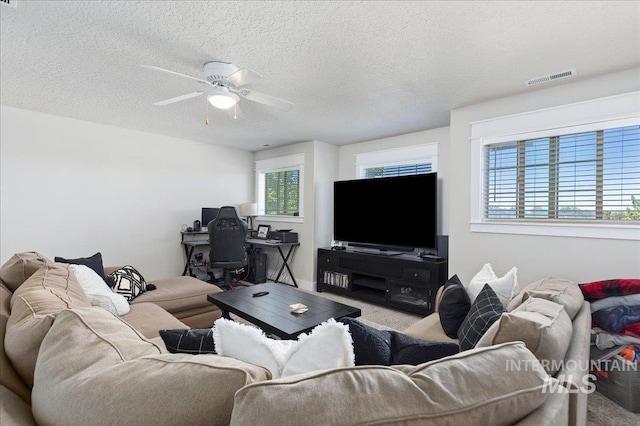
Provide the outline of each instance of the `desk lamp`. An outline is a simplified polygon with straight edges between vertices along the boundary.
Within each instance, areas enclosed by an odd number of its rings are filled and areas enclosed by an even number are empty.
[[[241,205],[241,216],[246,217],[249,227],[249,231],[253,230],[253,217],[257,216],[258,212],[258,210],[257,203],[246,203]]]

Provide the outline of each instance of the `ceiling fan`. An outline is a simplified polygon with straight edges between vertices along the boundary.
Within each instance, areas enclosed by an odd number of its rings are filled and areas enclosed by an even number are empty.
[[[204,95],[210,104],[217,108],[226,110],[234,107],[238,112],[238,101],[243,98],[286,111],[290,111],[294,107],[293,103],[254,90],[240,87],[262,79],[262,75],[249,69],[240,69],[234,64],[216,61],[204,64],[204,79],[194,77],[158,67],[149,65],[140,66],[190,79],[211,86],[205,90],[191,93],[153,103],[154,105],[163,106]]]

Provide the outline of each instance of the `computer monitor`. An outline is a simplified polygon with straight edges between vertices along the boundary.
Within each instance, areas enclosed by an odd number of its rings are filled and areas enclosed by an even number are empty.
[[[201,226],[203,227],[207,227],[209,222],[216,218],[220,209],[218,208],[202,208],[201,221]]]

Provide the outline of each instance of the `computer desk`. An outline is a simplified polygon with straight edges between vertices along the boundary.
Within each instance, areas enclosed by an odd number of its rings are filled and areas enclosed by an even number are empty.
[[[271,240],[254,238],[250,238],[245,241],[248,245],[269,248],[277,248],[283,262],[274,281],[276,283],[280,282],[284,284],[290,284],[279,280],[285,268],[288,272],[295,287],[297,288],[298,286],[293,273],[290,268],[289,261],[295,248],[299,246],[300,242],[282,242],[278,240]],[[283,250],[284,247],[289,247],[286,256]]]
[[[293,253],[295,248],[299,246],[300,242],[282,242],[278,240],[272,240],[253,238],[246,239],[246,244],[253,246],[268,248],[273,248],[277,249],[283,262],[274,281],[289,284],[289,283],[279,281],[285,267],[289,274],[296,289],[298,286],[292,271],[291,271],[289,262]],[[186,261],[182,275],[186,275],[188,271],[192,276],[191,259],[196,248],[210,245],[209,241],[204,239],[200,240],[184,241],[185,235],[192,236],[208,234],[207,230],[198,232],[181,232],[181,243],[185,249]],[[282,249],[289,246],[286,256]]]

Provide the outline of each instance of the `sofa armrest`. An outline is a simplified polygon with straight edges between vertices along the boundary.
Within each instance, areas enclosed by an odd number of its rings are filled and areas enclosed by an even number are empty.
[[[570,343],[564,361],[563,365],[556,376],[560,381],[562,385],[571,391],[569,409],[569,425],[586,425],[588,388],[588,380],[590,357],[590,347],[591,315],[589,303],[585,301],[580,310],[573,320],[573,331]]]

